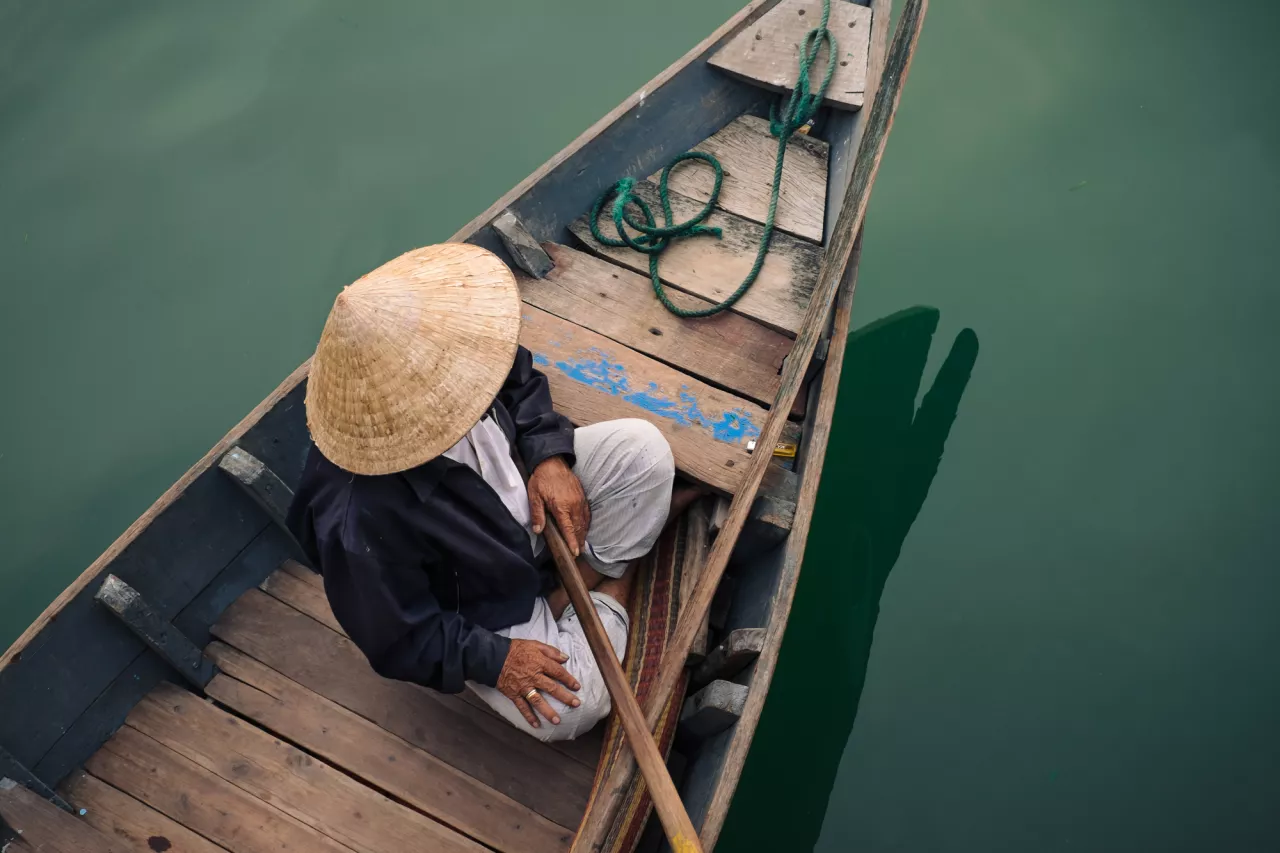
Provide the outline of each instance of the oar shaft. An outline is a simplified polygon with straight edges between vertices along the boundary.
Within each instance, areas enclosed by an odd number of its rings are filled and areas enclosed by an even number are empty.
[[[634,754],[661,822],[674,853],[702,853],[700,842],[641,709],[611,645],[571,552],[558,527],[550,519],[543,534],[554,558],[561,580],[584,627],[587,640],[602,674],[631,749]]]

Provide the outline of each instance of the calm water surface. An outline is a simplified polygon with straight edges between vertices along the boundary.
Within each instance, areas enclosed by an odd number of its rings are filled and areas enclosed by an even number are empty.
[[[720,851],[1267,850],[1280,848],[1280,668],[1280,524],[1277,264],[1280,217],[1280,13],[1264,2],[935,0],[871,209],[840,408],[807,562],[774,690]],[[169,3],[0,0],[0,341],[5,417],[0,418],[0,645],[6,644],[153,499],[308,354],[335,289],[402,250],[444,238],[729,15],[738,0],[657,0],[640,6],[560,0],[537,3]]]

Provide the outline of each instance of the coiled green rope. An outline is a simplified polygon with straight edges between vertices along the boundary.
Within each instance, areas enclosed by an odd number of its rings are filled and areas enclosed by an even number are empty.
[[[650,276],[655,294],[667,310],[680,317],[697,318],[715,315],[729,308],[747,292],[757,279],[768,252],[773,234],[787,143],[794,133],[809,122],[820,107],[834,72],[837,42],[827,27],[830,14],[830,0],[823,0],[823,11],[820,23],[807,33],[801,44],[798,80],[787,101],[771,106],[770,133],[779,140],[769,206],[761,240],[753,266],[738,288],[722,302],[702,309],[692,310],[679,307],[669,299],[659,274],[659,257],[673,239],[710,235],[721,238],[721,229],[702,224],[716,208],[723,180],[723,167],[712,154],[694,151],[679,155],[663,169],[658,184],[664,224],[658,227],[651,208],[634,192],[635,178],[622,178],[595,203],[590,215],[590,231],[600,244],[616,248],[628,247],[649,256]],[[684,222],[674,223],[669,194],[669,177],[675,167],[691,161],[702,161],[714,168],[715,178],[709,200],[699,212]],[[829,59],[823,80],[816,90],[811,90],[810,72],[824,43],[828,46]],[[607,237],[599,228],[599,215],[612,198],[612,218],[618,237]],[[639,222],[628,209],[633,205],[644,218]],[[623,225],[638,231],[640,236],[632,238]]]

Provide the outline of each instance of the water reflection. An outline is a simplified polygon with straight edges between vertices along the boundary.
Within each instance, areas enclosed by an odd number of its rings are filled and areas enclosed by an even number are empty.
[[[719,849],[810,851],[818,839],[844,746],[852,729],[865,677],[882,591],[931,486],[978,353],[978,336],[968,328],[959,333],[917,411],[916,403],[940,313],[934,308],[913,307],[869,324],[850,334],[841,383],[838,428],[828,453],[813,529],[839,532],[846,544],[808,542],[806,563],[770,695]],[[842,553],[846,558],[820,563],[813,557]]]

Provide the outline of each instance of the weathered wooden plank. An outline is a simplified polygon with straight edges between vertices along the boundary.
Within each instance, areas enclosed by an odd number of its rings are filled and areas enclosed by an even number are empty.
[[[333,614],[324,590],[299,579],[296,575],[281,568],[272,574],[260,584],[260,589],[275,598],[288,604],[303,613],[320,622],[334,631],[345,636],[345,632]]]
[[[1,778],[0,783],[0,818],[18,834],[29,849],[38,853],[127,853],[124,847],[116,844],[88,824],[54,806],[50,802],[10,778]]]
[[[699,742],[724,731],[737,722],[745,705],[748,690],[747,686],[717,679],[688,698],[682,709],[679,730],[681,737],[695,742]]]
[[[86,768],[92,775],[144,803],[185,827],[234,853],[279,853],[283,851],[306,851],[310,853],[353,853],[350,849],[255,796],[230,783],[133,728],[126,726],[116,733],[87,763]]]
[[[766,223],[776,162],[778,141],[770,132],[768,119],[744,114],[691,150],[712,154],[720,161],[724,173],[718,205],[723,210],[762,224]],[[822,243],[827,185],[829,146],[825,141],[803,134],[795,134],[788,140],[775,223],[778,229],[817,243]],[[699,202],[709,201],[714,185],[714,170],[707,164],[693,161],[679,166],[670,173],[669,189]],[[655,183],[659,182],[660,170],[649,178]]]
[[[289,508],[293,498],[293,491],[269,468],[261,461],[238,445],[229,450],[219,461],[219,468],[244,490],[267,514],[270,519],[281,527],[287,529],[286,520]]]
[[[176,686],[161,684],[129,716],[127,723],[188,760],[338,842],[362,853],[400,853],[410,849],[467,853],[481,853],[481,846],[428,817],[393,801],[328,765]]]
[[[322,591],[324,590],[324,584],[322,574],[295,560],[290,559],[283,562],[279,568],[297,579]]]
[[[764,643],[766,631],[761,628],[742,628],[731,631],[707,656],[705,660],[692,673],[690,683],[691,689],[698,689],[716,680],[728,680],[739,674],[745,667],[758,658]]]
[[[701,236],[673,241],[662,254],[659,269],[662,280],[677,289],[719,303],[734,292],[752,268],[763,232],[762,226],[740,216],[721,211],[713,213],[704,224],[723,229],[722,237]],[[730,309],[793,336],[799,331],[817,276],[823,252],[823,247],[775,230],[763,268],[748,292]],[[587,214],[574,221],[569,229],[588,250],[648,276],[649,257],[626,247],[614,248],[596,242],[590,231]],[[700,212],[704,204],[673,192],[670,197],[675,221],[685,221]],[[647,180],[635,185],[635,194],[661,215],[657,186]],[[609,208],[601,210],[599,224],[604,236],[617,236]]]
[[[821,21],[823,0],[783,0],[751,27],[744,30],[711,57],[710,64],[738,77],[754,82],[774,91],[789,91],[795,86],[799,72],[799,55],[805,35]],[[824,100],[825,105],[847,110],[856,110],[863,105],[865,95],[871,16],[867,7],[842,0],[832,0],[829,28],[837,43],[836,67]],[[810,75],[815,85],[822,79],[831,57],[824,44]]]
[[[203,688],[213,676],[213,668],[194,644],[171,624],[159,617],[138,592],[111,573],[95,595],[95,599],[112,613],[150,648],[186,679],[199,689]]]
[[[547,253],[514,213],[508,210],[499,215],[492,223],[492,228],[499,236],[510,257],[521,270],[536,279],[544,278],[554,267],[554,263]]]
[[[155,853],[160,850],[169,853],[224,853],[223,849],[143,803],[83,771],[77,771],[63,784],[66,795],[82,813],[84,821],[132,853]]]
[[[734,491],[750,458],[744,443],[755,435],[765,415],[761,407],[717,389],[587,329],[525,305],[520,335],[522,344],[532,352],[536,366],[548,377],[555,408],[578,426],[620,418],[644,418],[660,429],[672,447],[677,467],[686,474],[726,493]]]
[[[377,726],[227,646],[215,642],[209,649],[223,672],[208,686],[209,695],[233,710],[364,781],[490,847],[511,853],[564,850],[572,840],[572,831],[558,825]]]
[[[383,679],[372,671],[362,653],[350,641],[303,614],[257,590],[250,590],[232,605],[214,627],[213,635],[285,676],[391,732],[562,826],[575,826],[584,810],[592,779],[592,771],[496,718],[468,709],[465,713],[441,703],[432,692],[413,684]]]
[[[697,377],[763,404],[772,400],[777,389],[779,369],[793,342],[786,335],[729,311],[707,319],[682,319],[668,312],[656,298],[648,278],[598,257],[556,244],[545,246],[556,266],[544,281],[518,275],[522,299],[528,304],[593,331]],[[684,308],[701,308],[711,304],[699,298],[673,292],[673,300]]]
[[[689,599],[703,568],[709,547],[710,531],[710,523],[707,505],[710,499],[704,498],[694,502],[688,510],[687,536],[680,576],[680,590],[681,610]],[[686,658],[690,664],[700,663],[706,655],[708,643],[708,624],[705,620]]]

